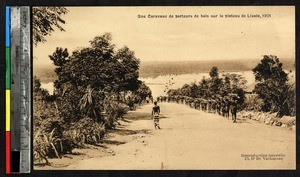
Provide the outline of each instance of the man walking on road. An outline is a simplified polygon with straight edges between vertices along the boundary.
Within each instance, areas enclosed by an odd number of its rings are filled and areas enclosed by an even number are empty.
[[[238,100],[234,99],[231,106],[231,111],[233,123],[234,123],[238,122],[236,121],[237,117],[236,119],[237,113],[237,101]]]
[[[161,129],[159,125],[159,121],[160,107],[158,106],[156,100],[154,103],[154,107],[152,109],[152,117],[150,117],[154,119],[154,123],[155,129]]]

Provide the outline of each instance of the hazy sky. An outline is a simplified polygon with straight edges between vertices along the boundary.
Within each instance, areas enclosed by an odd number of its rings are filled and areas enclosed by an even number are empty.
[[[291,6],[281,7],[268,6],[260,7],[245,7],[238,6],[234,7],[68,7],[69,13],[62,17],[67,23],[63,26],[67,32],[61,32],[57,30],[48,37],[46,43],[39,43],[38,46],[33,48],[34,56],[34,65],[44,65],[52,63],[47,56],[54,52],[56,47],[68,48],[70,52],[79,47],[85,47],[89,46],[89,41],[98,35],[102,35],[106,32],[112,33],[113,41],[119,49],[126,44],[131,50],[135,51],[136,56],[142,61],[165,60],[174,60],[178,61],[197,60],[244,59],[261,59],[262,55],[269,54],[277,55],[280,58],[289,58],[294,59],[295,55],[295,8]],[[209,15],[230,14],[238,15],[245,14],[271,14],[271,18],[198,18],[188,19],[184,18],[178,19],[138,18],[138,14],[149,15],[147,14],[158,15],[184,15],[205,14]]]

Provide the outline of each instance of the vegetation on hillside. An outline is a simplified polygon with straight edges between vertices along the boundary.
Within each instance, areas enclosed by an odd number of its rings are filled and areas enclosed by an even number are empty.
[[[170,96],[184,96],[194,98],[200,98],[204,100],[221,100],[224,98],[235,95],[237,101],[241,108],[244,106],[245,94],[244,90],[247,82],[245,78],[240,75],[236,74],[230,74],[226,73],[221,76],[218,71],[218,68],[214,66],[209,73],[210,77],[208,78],[203,77],[203,79],[198,83],[185,84],[184,86],[178,89],[170,89],[167,94]]]
[[[281,117],[285,115],[290,116],[295,116],[296,98],[295,82],[288,82],[288,74],[283,70],[283,65],[276,56],[270,55],[264,55],[259,64],[252,69],[253,73],[254,73],[256,82],[254,90],[250,93],[245,91],[247,80],[239,74],[230,74],[226,73],[219,77],[218,67],[212,67],[209,73],[210,77],[208,78],[204,78],[198,83],[185,84],[184,86],[178,89],[172,89],[168,91],[168,96],[171,97],[177,96],[177,98],[188,97],[195,100],[197,99],[208,100],[215,103],[217,108],[219,102],[222,106],[222,100],[230,100],[232,96],[236,96],[239,109],[253,110],[273,113],[276,112],[278,117]]]
[[[53,54],[49,57],[55,66],[56,79],[54,83],[55,88],[54,95],[50,95],[47,91],[41,88],[40,80],[34,76],[34,150],[36,162],[40,161],[48,163],[48,158],[56,157],[60,158],[62,154],[71,152],[74,147],[81,147],[85,144],[96,144],[104,137],[106,130],[115,128],[116,122],[130,109],[134,109],[134,104],[142,104],[147,98],[151,97],[151,90],[144,83],[139,80],[139,61],[131,50],[126,46],[117,50],[112,42],[112,38],[111,34],[107,33],[92,39],[89,47],[74,51],[70,54],[67,49],[57,48]]]

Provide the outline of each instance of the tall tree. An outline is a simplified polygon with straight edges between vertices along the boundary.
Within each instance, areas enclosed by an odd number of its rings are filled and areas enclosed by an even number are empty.
[[[199,85],[198,89],[199,87],[200,96],[204,98],[208,98],[209,94],[209,87],[210,81],[207,79],[205,79],[204,76],[199,84]]]
[[[81,87],[85,89],[89,86],[93,89],[98,90],[102,90],[106,92],[112,92],[118,88],[118,82],[117,71],[120,66],[119,63],[114,56],[114,49],[115,45],[111,41],[111,33],[107,33],[96,37],[90,42],[92,46],[75,51],[70,57],[70,61],[67,67],[68,75],[70,82],[74,85],[79,88]]]
[[[213,95],[213,97],[219,94],[221,88],[222,80],[223,79],[219,78],[218,68],[215,66],[213,67],[212,67],[210,72],[209,74],[211,78],[211,81],[209,87],[209,92],[210,90],[209,96],[212,97]]]
[[[97,36],[90,41],[90,46],[74,51],[70,57],[67,49],[57,48],[53,55],[49,56],[50,58],[56,66],[55,72],[59,78],[55,81],[55,85],[60,105],[62,117],[68,117],[67,121],[76,120],[84,117],[88,117],[98,121],[103,120],[100,114],[106,109],[104,100],[116,101],[115,98],[120,91],[135,91],[139,89],[145,89],[138,79],[139,75],[138,71],[139,67],[139,60],[134,56],[134,52],[127,47],[124,47],[116,52],[115,51],[115,46],[112,42],[112,37],[110,33],[106,33],[100,36]],[[144,94],[141,94],[141,99],[144,99]]]
[[[229,75],[228,77],[226,74],[223,80],[222,86],[220,91],[220,95],[223,96],[224,96],[228,95],[231,91],[231,87]]]
[[[209,74],[211,78],[219,77],[218,68],[215,66],[214,65],[211,69]]]
[[[138,89],[133,92],[135,95],[135,96],[139,98],[140,100],[137,101],[141,102],[143,100],[144,100],[148,97],[149,99],[152,95],[152,93],[149,87],[143,82],[142,81],[139,85]]]
[[[120,65],[117,75],[119,77],[120,91],[134,91],[138,89],[140,84],[139,79],[138,81],[139,75],[139,67],[140,61],[137,57],[136,59],[134,52],[130,50],[127,46],[124,46],[124,47],[118,50],[115,56],[115,57],[118,61]]]
[[[233,94],[238,96],[238,97],[237,101],[240,108],[244,106],[243,105],[245,100],[245,92],[244,90],[246,86],[247,81],[242,75],[236,74],[232,74],[229,73],[222,75],[225,76],[223,86],[221,90],[221,93],[227,93],[222,96],[228,96],[226,95]]]
[[[182,88],[181,89],[181,94],[184,96],[190,96],[191,94],[191,86],[188,84],[184,84]]]
[[[199,95],[199,91],[197,90],[199,90],[197,85],[194,81],[192,84],[191,82],[190,91],[191,91],[190,96],[194,98],[198,97]]]
[[[62,86],[61,86],[62,84],[67,82],[69,78],[63,73],[64,71],[65,66],[69,60],[69,54],[67,49],[65,47],[65,49],[58,47],[57,47],[55,51],[52,55],[49,55],[50,60],[52,60],[54,65],[56,66],[55,70],[54,70],[58,78],[54,82],[54,87],[56,88],[56,92],[61,92]]]
[[[258,82],[255,86],[254,92],[256,92],[260,98],[264,100],[263,110],[266,111],[278,112],[278,116],[289,115],[289,110],[286,98],[287,91],[289,90],[287,82],[288,80],[288,76],[283,69],[278,57],[273,55],[264,55],[260,63],[252,70],[255,76],[255,80]]]

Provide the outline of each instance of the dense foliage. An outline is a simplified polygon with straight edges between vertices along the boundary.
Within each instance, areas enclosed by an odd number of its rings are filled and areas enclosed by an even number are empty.
[[[239,109],[243,109],[250,110],[268,112],[277,112],[277,116],[281,117],[285,115],[294,117],[296,109],[295,81],[289,82],[288,74],[283,70],[283,65],[276,56],[270,55],[264,55],[260,63],[252,69],[255,76],[256,85],[252,92],[246,92],[245,90],[247,81],[243,76],[236,74],[228,74],[230,73],[223,74],[220,78],[217,67],[212,67],[209,73],[210,78],[203,78],[200,83],[185,84],[182,88],[176,89],[172,89],[168,91],[168,96],[173,98],[177,96],[176,98],[188,97],[193,100],[198,98],[222,104],[222,100],[230,100],[230,97],[234,96],[237,98],[237,102]]]
[[[221,78],[219,75],[217,66],[212,68],[209,74],[211,76],[208,78],[204,78],[198,83],[185,84],[182,88],[176,89],[172,89],[167,92],[168,96],[184,96],[194,98],[200,98],[206,100],[231,99],[232,95],[236,97],[240,108],[242,108],[244,103],[245,97],[245,93],[244,89],[245,89],[246,80],[243,76],[236,74],[223,74]]]
[[[115,128],[118,119],[122,117],[128,110],[136,104],[140,104],[151,96],[151,89],[139,80],[139,65],[140,61],[135,56],[133,52],[126,46],[116,51],[111,34],[107,33],[99,36],[90,41],[90,46],[74,51],[70,54],[67,49],[57,48],[53,54],[49,57],[53,62],[56,67],[54,70],[57,76],[54,85],[55,88],[54,95],[50,95],[46,90],[40,88],[40,82],[35,76],[34,81],[34,107],[35,105],[34,116],[35,137],[34,144],[35,152],[37,159],[44,160],[48,163],[47,157],[59,157],[64,153],[70,152],[75,147],[85,144],[96,144],[104,137],[106,130]]]
[[[295,101],[292,95],[295,90],[292,85],[288,85],[288,75],[283,69],[283,65],[276,56],[270,55],[264,55],[261,61],[253,70],[257,84],[255,86],[254,92],[258,94],[259,98],[263,100],[262,110],[265,111],[278,112],[278,116],[289,115],[293,114],[294,111],[292,110],[295,105],[294,101]]]
[[[62,28],[62,24],[65,24],[65,21],[61,18],[64,14],[68,13],[68,10],[64,7],[56,7],[52,6],[54,7],[34,7],[32,10],[32,14],[33,34],[33,44],[36,45],[40,42],[44,43],[45,42],[46,42],[45,36],[47,36],[51,35],[51,33],[55,31],[55,27],[61,31],[65,31],[63,27]]]

